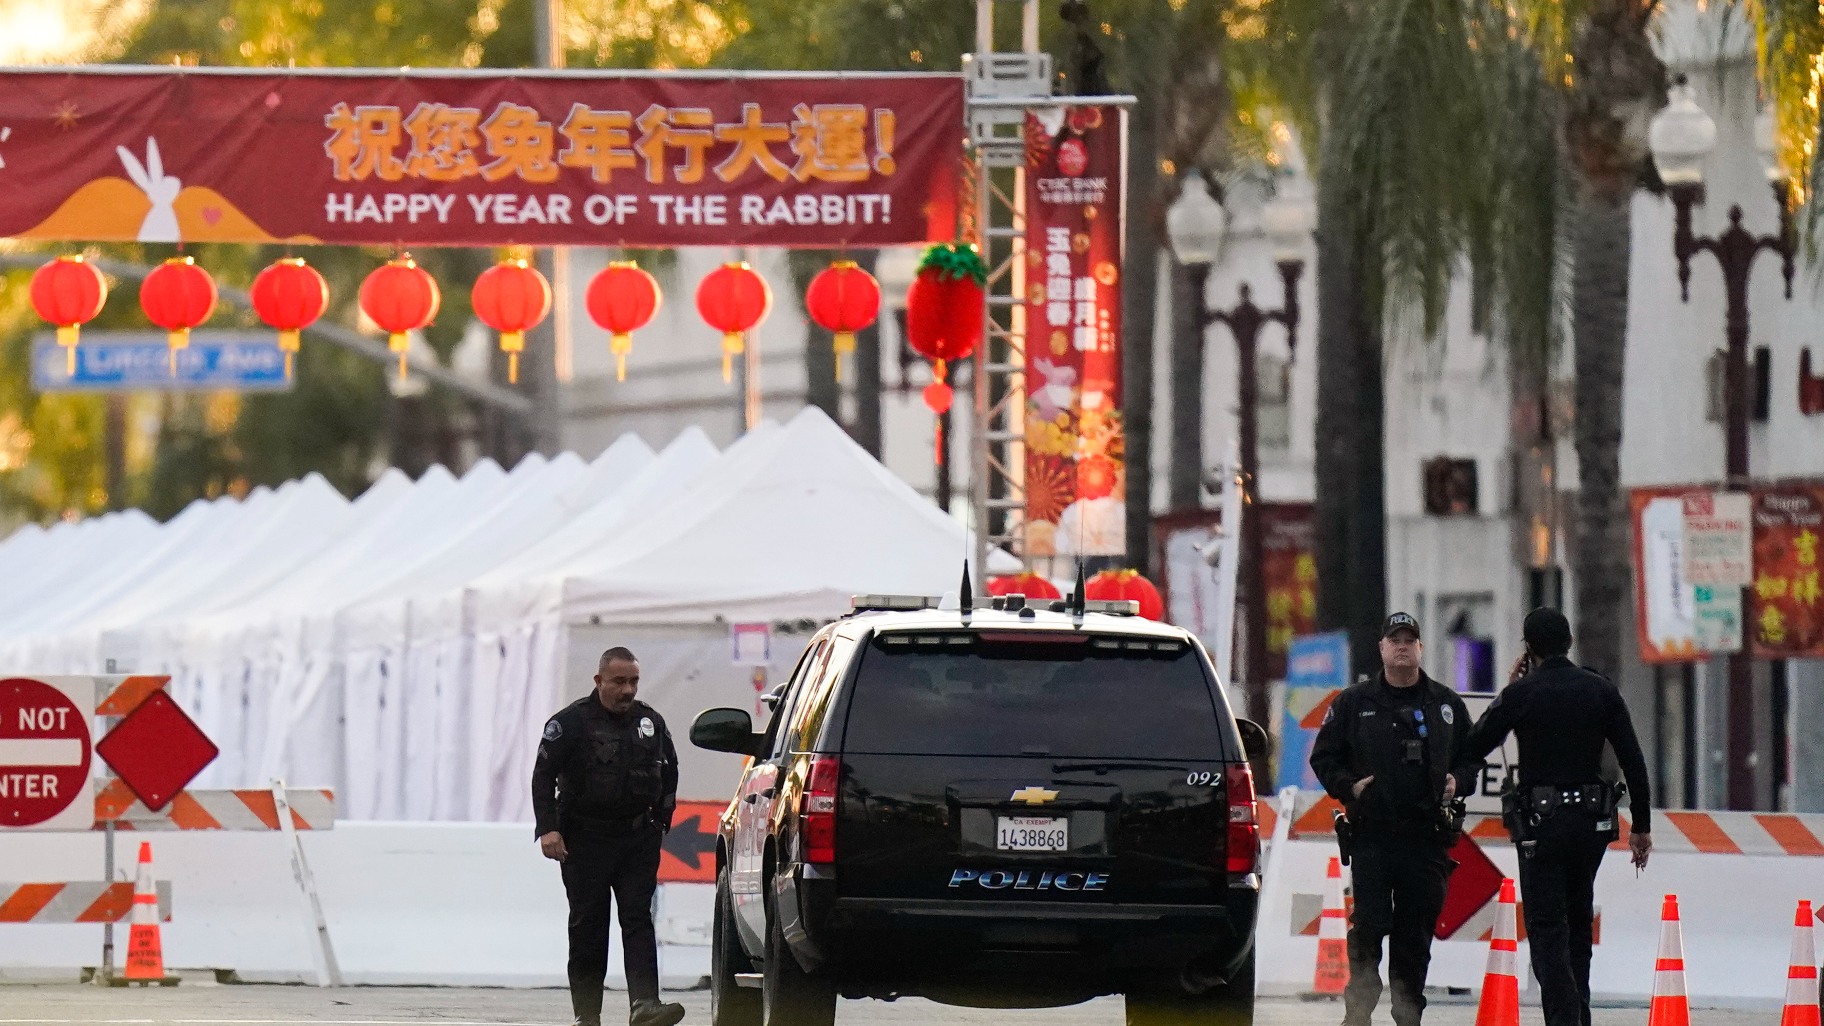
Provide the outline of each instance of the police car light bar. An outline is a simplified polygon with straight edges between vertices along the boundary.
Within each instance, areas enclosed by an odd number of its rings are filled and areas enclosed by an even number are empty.
[[[913,611],[936,608],[940,598],[933,596],[871,594],[851,596],[851,610],[856,613],[874,611]]]
[[[1135,600],[1088,600],[1085,604],[1085,611],[1120,616],[1127,616],[1131,617],[1139,615],[1139,603]]]

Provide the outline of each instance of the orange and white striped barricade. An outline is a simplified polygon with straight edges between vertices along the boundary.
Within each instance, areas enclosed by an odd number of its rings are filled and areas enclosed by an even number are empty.
[[[44,883],[0,883],[0,924],[24,924],[57,925],[113,923],[127,920],[134,910],[135,884],[124,882],[81,881]],[[157,881],[154,889],[158,919],[168,922],[171,918],[172,888],[170,881]]]

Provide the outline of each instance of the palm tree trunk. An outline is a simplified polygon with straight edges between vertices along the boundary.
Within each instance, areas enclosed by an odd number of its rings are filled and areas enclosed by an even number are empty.
[[[1573,260],[1572,328],[1575,342],[1575,409],[1573,434],[1579,469],[1579,495],[1570,551],[1575,579],[1578,651],[1581,661],[1611,676],[1621,668],[1622,630],[1629,578],[1629,525],[1620,481],[1621,407],[1625,359],[1631,231],[1630,195],[1581,185],[1578,191],[1572,242]]]
[[[1373,318],[1363,307],[1363,265],[1357,225],[1349,208],[1349,190],[1336,160],[1318,180],[1317,271],[1317,408],[1315,470],[1315,503],[1318,624],[1321,630],[1347,630],[1355,672],[1367,672],[1378,665],[1378,628],[1385,606],[1384,432],[1380,334]]]
[[[1171,380],[1171,407],[1169,418],[1171,437],[1171,456],[1169,465],[1168,508],[1174,511],[1200,508],[1205,460],[1203,450],[1205,398],[1202,391],[1205,374],[1205,332],[1202,319],[1209,266],[1187,267],[1174,258],[1168,264],[1172,271]]]
[[[1129,124],[1129,160],[1132,199],[1128,223],[1123,300],[1122,404],[1125,440],[1126,520],[1126,555],[1131,567],[1150,573],[1153,412],[1155,400],[1154,377],[1154,338],[1157,291],[1157,256],[1160,244],[1163,179],[1158,173],[1156,107],[1145,98],[1132,112]]]
[[[857,349],[852,363],[856,398],[854,422],[849,426],[850,434],[865,450],[878,459],[882,452],[882,344],[879,320],[857,334]],[[855,258],[862,269],[873,274],[877,263],[878,251],[868,250],[856,254]]]

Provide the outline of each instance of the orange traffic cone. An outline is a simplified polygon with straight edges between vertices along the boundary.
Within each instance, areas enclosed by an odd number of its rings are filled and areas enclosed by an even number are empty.
[[[1340,860],[1332,856],[1328,861],[1324,903],[1319,921],[1318,946],[1313,990],[1317,995],[1328,996],[1340,995],[1344,992],[1349,978],[1347,950],[1347,930]]]
[[[1656,968],[1654,988],[1647,1026],[1690,1026],[1689,1004],[1686,987],[1680,919],[1676,895],[1666,895],[1662,908],[1662,933]]]
[[[1519,1026],[1519,993],[1515,881],[1504,878],[1501,884],[1482,991],[1475,1026]]]
[[[165,977],[160,933],[158,900],[153,875],[150,842],[142,842],[139,854],[134,900],[124,974],[124,978],[130,981],[162,981]]]
[[[1790,959],[1785,1004],[1780,1026],[1820,1026],[1820,1014],[1818,980],[1818,968],[1815,962],[1812,907],[1810,900],[1801,900],[1798,904]]]

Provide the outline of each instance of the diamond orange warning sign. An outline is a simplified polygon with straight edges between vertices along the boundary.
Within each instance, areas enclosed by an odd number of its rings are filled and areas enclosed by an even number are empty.
[[[58,677],[45,680],[21,678],[0,679],[0,828],[87,829],[92,826],[94,811],[89,772],[93,755],[89,715],[94,703],[92,680],[86,677]]]

